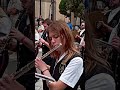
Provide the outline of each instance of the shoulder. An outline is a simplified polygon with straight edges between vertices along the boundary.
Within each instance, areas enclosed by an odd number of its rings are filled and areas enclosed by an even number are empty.
[[[83,64],[83,60],[80,55],[80,54],[77,53],[73,55],[67,63],[69,64],[67,65],[74,65],[75,64],[79,66],[81,64]]]
[[[70,63],[74,63],[78,64],[83,63],[83,59],[81,57],[77,56],[77,57],[72,58],[70,62]]]
[[[97,89],[102,90],[115,90],[115,82],[112,76],[108,74],[104,73],[99,73],[101,74],[97,74],[93,76],[85,82],[85,86],[86,90],[99,90]]]

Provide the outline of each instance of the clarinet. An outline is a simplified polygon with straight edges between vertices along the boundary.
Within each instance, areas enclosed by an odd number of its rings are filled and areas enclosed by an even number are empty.
[[[26,11],[24,10],[22,11],[21,12],[21,13],[16,22],[15,27],[17,30],[18,28],[20,23],[26,13]],[[1,50],[5,50],[5,49],[9,43],[9,42],[11,39],[8,34],[6,37],[6,40],[4,45],[1,49]]]

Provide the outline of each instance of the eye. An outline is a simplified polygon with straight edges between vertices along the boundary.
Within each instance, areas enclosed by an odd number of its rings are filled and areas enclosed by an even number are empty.
[[[52,38],[56,39],[60,36],[58,35],[53,35],[52,37],[48,37],[49,41],[53,40],[52,39]]]
[[[54,38],[58,38],[60,36],[58,35],[54,35]]]

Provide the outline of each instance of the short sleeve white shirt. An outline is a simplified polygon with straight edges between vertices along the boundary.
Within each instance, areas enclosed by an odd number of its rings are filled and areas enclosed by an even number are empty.
[[[80,78],[83,72],[83,59],[80,57],[77,57],[73,58],[67,66],[64,71],[61,75],[59,79],[61,81],[71,87],[74,88],[74,87]]]

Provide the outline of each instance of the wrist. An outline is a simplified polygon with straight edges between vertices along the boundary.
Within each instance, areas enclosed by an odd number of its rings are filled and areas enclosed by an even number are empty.
[[[42,74],[43,73],[47,71],[49,71],[49,70],[47,67],[46,69],[42,70]]]
[[[50,83],[54,83],[51,81],[47,81],[47,85],[52,84]]]

